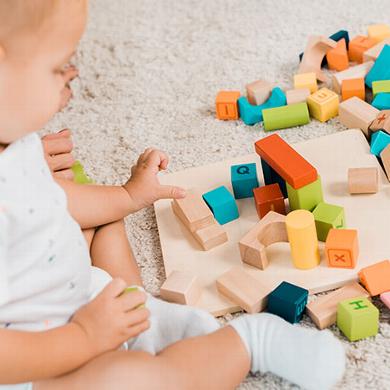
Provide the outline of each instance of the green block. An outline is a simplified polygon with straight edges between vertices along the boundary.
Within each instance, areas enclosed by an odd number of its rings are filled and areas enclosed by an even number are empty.
[[[297,126],[304,125],[310,122],[310,118],[307,103],[304,102],[280,107],[265,109],[263,111],[264,130],[267,131],[288,128]]]
[[[71,168],[74,174],[74,182],[80,184],[90,184],[95,182],[87,176],[89,175],[86,174],[82,165],[79,161],[76,161]]]
[[[290,208],[291,211],[299,209],[303,209],[311,211],[321,202],[323,202],[323,197],[321,181],[320,177],[318,176],[317,180],[305,186],[298,189],[295,189],[287,183],[286,184],[289,202]]]
[[[338,302],[337,313],[337,326],[350,341],[356,341],[368,337],[376,335],[378,332],[379,318],[379,311],[366,297],[359,297],[357,298],[352,298]]]
[[[340,229],[346,227],[345,215],[343,207],[342,207],[322,202],[317,205],[313,211],[316,227],[317,232],[317,236],[319,240],[325,242],[329,231],[332,228]]]
[[[374,98],[378,93],[390,93],[390,80],[379,80],[377,81],[373,81],[372,84],[372,90]]]
[[[140,291],[144,291],[143,289],[136,285],[131,285],[133,286],[126,287],[123,292],[122,294],[131,293],[131,292]],[[145,304],[142,304],[136,307],[137,308],[144,308],[145,306]]]

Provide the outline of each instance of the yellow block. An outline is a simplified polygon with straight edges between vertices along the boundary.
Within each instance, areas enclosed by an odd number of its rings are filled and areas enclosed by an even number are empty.
[[[303,269],[310,269],[319,265],[320,259],[317,236],[314,217],[312,213],[306,210],[295,210],[288,214],[285,221],[286,223],[287,233],[290,245],[293,264],[296,268]]]
[[[339,105],[339,99],[338,95],[334,92],[326,88],[322,88],[308,97],[307,102],[311,116],[320,121],[324,122],[338,115]]]
[[[378,43],[387,38],[390,37],[390,28],[388,25],[382,24],[378,24],[376,25],[372,25],[368,26],[368,37],[373,39],[377,41]]]
[[[311,93],[313,93],[318,90],[317,79],[315,71],[310,73],[308,73],[298,74],[294,75],[294,88],[297,89],[307,88],[309,89]]]

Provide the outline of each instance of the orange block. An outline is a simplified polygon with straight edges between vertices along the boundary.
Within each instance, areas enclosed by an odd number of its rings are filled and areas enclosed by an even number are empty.
[[[341,39],[341,40],[337,42],[337,46],[333,49],[329,50],[326,55],[327,60],[329,69],[339,71],[343,71],[349,67],[349,61],[347,49],[345,39]]]
[[[256,209],[259,217],[260,218],[264,217],[269,211],[274,211],[285,216],[286,212],[284,198],[278,183],[267,185],[260,187],[254,189],[253,191]]]
[[[366,36],[358,36],[349,42],[349,59],[356,62],[361,63],[363,62],[363,54],[364,52],[372,47],[378,43],[375,39],[369,38]]]
[[[342,81],[342,99],[343,101],[355,96],[363,100],[364,102],[365,98],[365,82],[364,78],[356,78],[354,79],[347,79]]]
[[[240,96],[240,91],[221,91],[217,94],[216,101],[216,115],[218,119],[225,120],[235,120],[239,118],[238,108],[237,101]]]
[[[355,268],[359,252],[357,230],[351,229],[330,229],[326,241],[325,248],[325,252],[328,264],[329,267],[342,268]]]
[[[358,275],[361,283],[362,283],[372,296],[374,296],[390,290],[390,262],[388,259],[383,261],[361,269]]]

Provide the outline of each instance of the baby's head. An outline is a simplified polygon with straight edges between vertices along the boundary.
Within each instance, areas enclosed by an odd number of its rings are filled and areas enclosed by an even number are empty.
[[[62,71],[74,53],[85,27],[87,11],[87,0],[0,0],[0,144],[8,144],[27,134],[38,130],[44,126],[58,110],[64,83]]]

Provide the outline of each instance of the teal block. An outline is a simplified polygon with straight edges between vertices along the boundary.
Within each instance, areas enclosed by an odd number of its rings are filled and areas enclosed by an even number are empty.
[[[312,213],[314,217],[317,233],[318,240],[325,242],[329,231],[332,228],[340,229],[346,227],[345,215],[343,207],[322,202],[315,207]]]
[[[304,209],[309,211],[313,211],[313,210],[319,203],[323,202],[323,196],[321,180],[319,176],[318,176],[317,180],[305,186],[298,189],[295,189],[287,183],[286,184],[289,202],[290,208],[291,211],[299,209]]]
[[[302,103],[298,103],[280,107],[276,107],[263,110],[264,130],[268,131],[287,128],[299,126],[304,125],[310,122],[310,118],[307,103],[303,102]]]
[[[380,80],[390,80],[390,45],[385,45],[380,53],[380,54],[372,67],[366,76],[365,81],[366,85],[370,88],[372,88],[372,82]]]
[[[371,105],[379,110],[385,110],[390,109],[390,93],[386,93],[382,92],[377,94],[371,104],[373,104]]]
[[[379,310],[365,297],[355,297],[357,298],[347,299],[339,302],[337,308],[337,326],[350,341],[355,341],[375,335],[378,333],[379,321]]]
[[[377,156],[378,157],[380,157],[380,154],[389,143],[390,145],[390,135],[385,132],[381,130],[376,132],[371,136],[371,142],[370,149],[371,153]]]
[[[259,182],[258,182],[256,165],[254,162],[249,164],[245,164],[235,165],[231,166],[231,178],[232,186],[235,198],[238,199],[253,197],[253,189],[259,187]]]
[[[237,205],[233,196],[224,185],[213,190],[203,194],[203,198],[214,215],[215,219],[222,225],[238,218],[239,214]]]
[[[302,319],[303,313],[307,303],[308,297],[308,290],[284,281],[274,290],[268,295],[267,312],[277,315],[292,323],[297,323]]]

